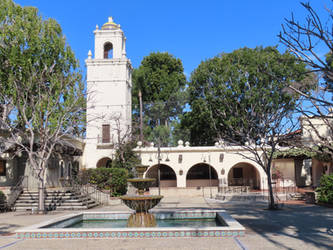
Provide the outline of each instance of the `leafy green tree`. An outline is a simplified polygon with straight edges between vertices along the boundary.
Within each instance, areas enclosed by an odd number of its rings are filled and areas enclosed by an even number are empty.
[[[54,19],[43,20],[35,7],[22,7],[15,4],[10,0],[2,0],[0,4],[0,98],[1,112],[0,128],[10,133],[5,139],[16,145],[17,150],[27,154],[30,166],[36,172],[40,184],[39,209],[44,212],[44,192],[48,162],[51,157],[60,155],[61,147],[76,147],[71,144],[69,136],[76,136],[81,134],[84,128],[85,100],[84,88],[78,62],[69,46],[67,45],[60,26]]]
[[[186,99],[184,90],[186,83],[186,78],[184,74],[181,60],[176,58],[169,54],[157,52],[158,53],[152,53],[143,59],[139,68],[133,71],[133,106],[134,117],[140,119],[141,125],[140,131],[141,136],[140,140],[143,140],[143,132],[145,132],[145,138],[147,139],[152,137],[154,133],[159,133],[153,130],[158,126],[164,126],[166,127],[157,130],[165,132],[165,128],[168,128],[171,134],[170,123],[178,118],[179,115],[182,114]]]
[[[241,154],[246,158],[255,162],[261,166],[267,175],[270,194],[269,208],[276,208],[271,183],[271,169],[272,157],[288,128],[292,128],[292,119],[288,119],[297,104],[298,96],[293,92],[288,91],[287,85],[304,80],[306,70],[305,66],[289,53],[282,54],[274,47],[258,47],[254,49],[243,48],[228,54],[223,54],[203,62],[198,67],[192,74],[189,86],[190,103],[192,110],[186,114],[185,122],[191,123],[190,129],[194,129],[191,133],[191,142],[223,141],[227,144],[237,145],[245,148],[247,153]],[[204,140],[200,134],[201,130],[211,138]],[[307,91],[308,87],[303,87],[302,91]],[[199,139],[195,138],[199,133]]]
[[[218,137],[216,130],[213,125],[213,123],[210,111],[206,105],[205,99],[200,99],[198,94],[196,97],[196,93],[189,89],[190,93],[190,101],[191,111],[184,114],[181,120],[180,125],[180,129],[184,131],[188,131],[188,135],[191,145],[198,146],[209,146],[214,144]]]
[[[139,158],[133,150],[133,149],[136,145],[134,141],[129,141],[119,145],[118,146],[115,154],[115,158],[112,162],[111,168],[123,168],[127,170],[132,177],[133,175],[133,169],[136,165],[140,164],[140,160]]]

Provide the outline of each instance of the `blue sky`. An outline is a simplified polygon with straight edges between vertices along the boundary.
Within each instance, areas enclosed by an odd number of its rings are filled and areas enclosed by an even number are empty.
[[[43,0],[16,0],[15,2],[23,6],[36,6],[44,18],[52,17],[59,22],[70,46],[71,46],[80,62],[83,71],[85,71],[84,61],[87,57],[87,53],[90,48],[93,52],[94,44],[93,31],[97,23],[100,28],[107,20],[109,16],[113,17],[115,22],[120,24],[127,38],[127,55],[131,60],[134,67],[138,67],[142,59],[151,52],[168,52],[182,60],[187,76],[204,60],[212,57],[222,52],[229,52],[242,47],[249,47],[277,45],[278,41],[277,36],[281,29],[281,25],[286,17],[290,17],[292,11],[300,21],[305,18],[305,11],[298,0],[207,0],[203,1],[173,0],[164,1],[140,0],[115,1],[111,0],[57,0],[53,1]],[[333,5],[330,0],[312,0],[311,3],[320,15],[325,15],[325,6],[329,8]],[[284,50],[281,44],[279,49]]]

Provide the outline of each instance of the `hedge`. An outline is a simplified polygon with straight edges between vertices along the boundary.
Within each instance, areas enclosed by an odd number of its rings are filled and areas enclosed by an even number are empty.
[[[128,171],[123,168],[97,168],[95,169],[81,170],[79,174],[79,179],[82,184],[90,183],[96,185],[100,189],[106,190],[110,190],[110,196],[119,196],[127,193],[127,187]]]
[[[333,204],[333,174],[329,174],[331,175],[323,175],[320,180],[320,185],[316,190],[316,191],[318,194],[318,201],[322,202],[327,203]]]

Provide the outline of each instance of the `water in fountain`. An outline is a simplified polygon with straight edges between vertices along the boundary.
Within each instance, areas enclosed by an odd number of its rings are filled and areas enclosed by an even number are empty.
[[[151,186],[152,183],[157,180],[150,178],[143,178],[143,173],[147,170],[148,166],[140,165],[136,167],[138,178],[128,179],[131,184],[138,189],[138,195],[129,195],[121,196],[120,198],[124,203],[126,205],[132,209],[136,212],[130,216],[128,220],[128,227],[151,227],[156,226],[156,221],[154,215],[150,214],[149,210],[157,205],[163,197],[159,195],[144,195],[144,191]]]

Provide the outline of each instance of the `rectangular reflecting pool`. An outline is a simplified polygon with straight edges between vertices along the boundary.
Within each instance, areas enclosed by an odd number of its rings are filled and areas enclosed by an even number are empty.
[[[129,212],[82,212],[64,216],[35,225],[21,229],[16,231],[16,237],[22,239],[51,239],[94,238],[158,238],[181,237],[236,237],[245,235],[245,228],[223,210],[197,209],[186,209],[182,210],[167,210],[152,212],[156,218],[157,226],[153,227],[127,228],[127,218],[133,213]]]
[[[157,227],[193,227],[197,228],[204,227],[208,227],[227,226],[223,222],[214,218],[204,218],[202,219],[172,219],[156,220]],[[127,228],[127,220],[123,219],[117,220],[82,220],[74,223],[65,227],[66,228]],[[62,228],[58,224],[54,224],[48,228]]]

